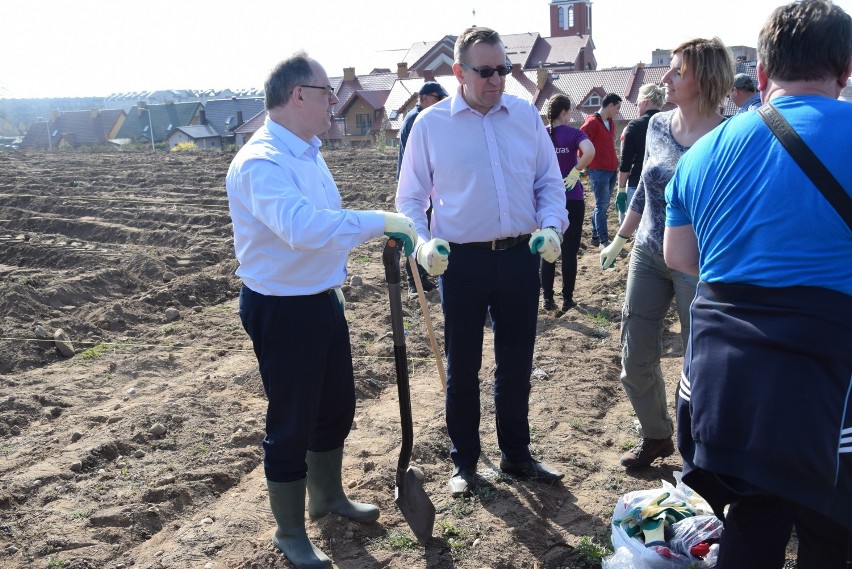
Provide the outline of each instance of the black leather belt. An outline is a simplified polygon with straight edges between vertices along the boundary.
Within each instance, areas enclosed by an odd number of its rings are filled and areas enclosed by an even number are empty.
[[[506,250],[514,247],[518,245],[525,244],[529,242],[531,235],[529,234],[524,234],[515,237],[511,237],[483,242],[470,242],[461,244],[481,248],[485,248],[497,251]]]

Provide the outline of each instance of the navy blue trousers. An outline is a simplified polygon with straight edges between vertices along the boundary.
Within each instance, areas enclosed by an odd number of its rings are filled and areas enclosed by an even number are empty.
[[[456,466],[475,467],[481,452],[479,433],[480,417],[479,373],[481,366],[486,315],[490,313],[494,338],[494,349],[496,366],[493,389],[498,443],[504,458],[512,462],[530,461],[529,444],[528,406],[539,297],[539,255],[531,254],[526,243],[501,252],[453,242],[448,270],[441,276],[440,287],[445,325],[445,346],[448,363],[446,405],[446,420],[451,443],[451,458]]]
[[[307,450],[323,452],[341,447],[350,431],[355,411],[354,377],[348,326],[334,291],[306,296],[279,297],[259,294],[243,285],[240,294],[239,314],[242,324],[252,341],[268,403],[266,418],[266,435],[263,442],[266,479],[276,482],[289,482],[305,478],[307,470],[305,459]]]
[[[797,565],[798,569],[847,569],[852,563],[852,534],[837,522],[813,510],[776,496],[760,495],[734,498],[725,517],[725,528],[721,540],[717,569],[737,569],[743,567],[751,569],[779,569],[784,566],[786,546],[794,526],[798,537]]]

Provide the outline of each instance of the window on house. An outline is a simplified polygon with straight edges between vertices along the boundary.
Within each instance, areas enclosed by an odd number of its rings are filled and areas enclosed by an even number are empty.
[[[356,127],[361,135],[365,135],[373,123],[373,118],[371,114],[356,114]]]
[[[565,24],[565,9],[561,6],[558,10],[558,28],[561,29],[566,29]]]
[[[568,24],[566,29],[569,28],[573,28],[574,26],[574,8],[575,7],[571,6],[567,8],[568,16]]]
[[[602,99],[599,95],[593,94],[586,101],[582,106],[591,107],[600,107]]]

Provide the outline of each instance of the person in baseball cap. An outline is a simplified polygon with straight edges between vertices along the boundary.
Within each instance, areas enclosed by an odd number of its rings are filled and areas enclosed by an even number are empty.
[[[426,81],[419,91],[421,109],[426,108],[435,102],[447,97],[448,94],[441,84],[435,81]],[[423,103],[423,95],[429,95],[437,98],[438,99],[424,106]]]
[[[734,78],[733,87],[730,94],[730,98],[739,108],[738,114],[757,108],[762,105],[760,95],[753,80],[748,74],[742,73],[737,73]]]
[[[415,107],[406,115],[399,133],[398,167],[397,172],[398,177],[408,137],[416,117],[420,112],[447,97],[448,93],[441,84],[435,81],[426,81],[418,91],[419,99]],[[424,268],[418,267],[424,291],[428,292],[435,289],[435,285]],[[410,266],[407,262],[405,265],[408,281],[409,296],[415,296],[415,285]],[[431,214],[431,205],[429,212]]]

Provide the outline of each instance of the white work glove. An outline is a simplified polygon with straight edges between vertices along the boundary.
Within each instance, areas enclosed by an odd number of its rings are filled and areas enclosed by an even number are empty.
[[[403,243],[404,256],[408,258],[414,251],[414,246],[417,241],[416,229],[412,220],[404,215],[399,213],[381,212],[384,216],[385,220],[384,235],[398,239]]]
[[[438,276],[444,273],[448,266],[448,259],[450,252],[449,243],[442,239],[434,238],[428,241],[420,240],[416,249],[415,256],[416,260],[426,271],[431,276]]]
[[[575,186],[580,177],[581,173],[577,168],[573,168],[563,179],[565,188],[569,191],[574,189]]]
[[[342,310],[343,310],[345,314],[345,298],[341,287],[336,287],[334,290]]]
[[[627,239],[619,234],[617,234],[610,244],[600,252],[601,268],[605,270],[613,267],[615,262]]]
[[[550,263],[554,263],[559,257],[561,253],[561,236],[554,227],[547,227],[535,231],[531,236],[529,247],[531,252],[540,254],[543,259]]]

